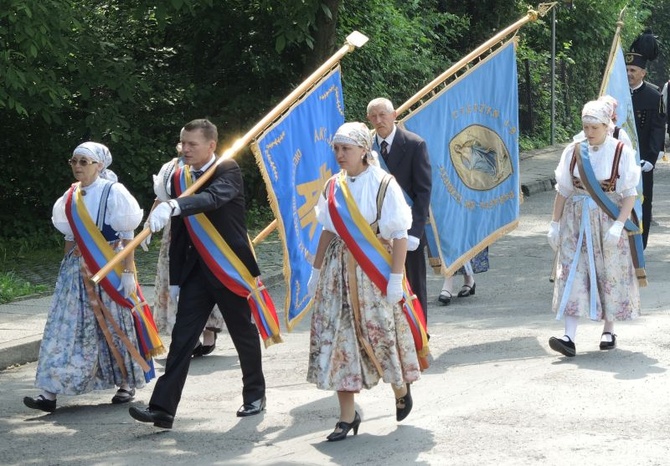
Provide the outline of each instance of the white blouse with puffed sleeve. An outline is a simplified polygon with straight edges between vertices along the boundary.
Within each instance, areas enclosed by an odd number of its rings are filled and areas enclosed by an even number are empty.
[[[407,238],[407,230],[411,227],[412,221],[411,209],[405,200],[403,193],[394,177],[389,184],[382,205],[382,211],[378,224],[380,236],[386,240]],[[368,223],[372,224],[377,217],[377,195],[382,179],[388,173],[379,167],[370,165],[364,172],[355,177],[347,177],[347,185],[361,213]],[[328,209],[327,200],[324,195],[320,195],[316,208],[317,220],[328,231],[336,233]]]
[[[113,184],[109,192],[105,217],[105,223],[110,225],[117,232],[120,239],[133,239],[134,231],[139,225],[143,217],[143,211],[136,200],[122,184],[117,182]],[[91,217],[95,221],[97,217],[104,185],[111,182],[98,177],[93,183],[85,188],[84,203]],[[64,234],[66,241],[74,241],[74,236],[65,212],[66,192],[54,203],[52,214],[52,222],[59,231]]]
[[[616,192],[623,197],[636,196],[641,174],[641,170],[636,160],[636,151],[624,145],[618,167],[619,177],[616,183]],[[603,144],[596,147],[588,145],[589,156],[596,178],[600,181],[608,180],[611,176],[616,147],[619,141],[608,135]],[[574,170],[570,174],[570,166],[575,146],[579,142],[572,142],[564,150],[558,165],[555,171],[557,191],[566,198],[574,193],[573,176],[580,178],[578,168],[575,164]]]

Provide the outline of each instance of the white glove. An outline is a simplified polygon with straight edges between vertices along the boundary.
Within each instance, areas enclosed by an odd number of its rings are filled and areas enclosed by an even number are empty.
[[[148,252],[148,246],[150,245],[152,237],[151,233],[150,232],[140,244],[141,248],[146,252]],[[148,220],[143,224],[143,229],[149,228],[150,226]]]
[[[642,172],[648,172],[652,170],[654,168],[652,164],[649,162],[645,160],[640,160],[641,168]]]
[[[420,239],[414,236],[409,235],[407,239],[407,250],[410,251],[414,251],[418,248],[420,243]]]
[[[547,236],[549,244],[554,251],[558,250],[559,242],[559,238],[560,226],[559,222],[551,221],[549,229]]]
[[[136,292],[137,288],[136,282],[135,280],[135,276],[133,272],[123,272],[121,278],[121,282],[120,286],[118,290],[123,292],[124,297],[129,298],[132,294]]]
[[[609,229],[606,234],[604,239],[604,243],[609,246],[616,246],[618,243],[622,233],[624,225],[621,221],[615,221]]]
[[[166,225],[170,218],[173,213],[173,209],[172,205],[168,202],[163,202],[156,206],[150,214],[148,220],[150,228],[153,233],[157,232],[163,229]]]
[[[315,295],[318,285],[320,274],[320,269],[312,267],[312,270],[309,279],[307,289],[308,287],[308,294],[311,298]]]
[[[402,283],[403,275],[402,273],[398,274],[394,273],[390,273],[389,280],[387,285],[386,296],[386,301],[390,304],[396,304],[402,299],[403,295]]]
[[[180,291],[180,287],[177,285],[170,285],[169,288],[169,293],[170,299],[172,299],[173,300],[175,304],[179,302],[178,301]]]

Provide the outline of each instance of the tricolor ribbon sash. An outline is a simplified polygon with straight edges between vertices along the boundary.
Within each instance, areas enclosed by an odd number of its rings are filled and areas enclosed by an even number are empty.
[[[266,347],[283,341],[280,335],[279,323],[274,304],[267,290],[259,277],[253,277],[248,269],[215,228],[205,214],[201,213],[182,217],[194,245],[203,260],[210,270],[223,285],[237,295],[247,299],[254,319]],[[179,166],[175,171],[173,181],[177,195],[181,195],[194,181],[187,166]]]
[[[598,206],[613,219],[617,219],[619,214],[619,208],[605,193],[596,177],[591,164],[586,140],[581,143],[575,145],[575,152],[577,165],[582,183],[587,191]],[[623,227],[629,232],[628,237],[632,259],[639,285],[643,287],[647,285],[643,245],[640,225],[634,210],[631,218],[627,219]]]
[[[134,321],[140,353],[151,370],[145,372],[145,377],[147,381],[151,380],[155,375],[152,356],[164,353],[164,348],[159,336],[151,311],[142,294],[141,287],[137,284],[137,291],[127,298],[123,296],[119,290],[121,286],[122,267],[119,263],[99,284],[116,304],[131,310]],[[115,253],[112,247],[102,234],[91,217],[84,203],[80,188],[80,183],[74,183],[68,192],[65,205],[66,216],[73,232],[76,243],[89,270],[93,274],[97,273],[102,267],[114,257]]]
[[[342,239],[360,267],[375,285],[384,293],[386,289],[388,278],[391,272],[391,256],[374,232],[359,210],[346,184],[345,172],[341,172],[338,176],[327,184],[327,191],[328,208],[330,216],[337,233]],[[425,359],[429,353],[428,345],[425,315],[418,300],[412,291],[408,282],[404,277],[402,308],[411,330],[418,356]]]

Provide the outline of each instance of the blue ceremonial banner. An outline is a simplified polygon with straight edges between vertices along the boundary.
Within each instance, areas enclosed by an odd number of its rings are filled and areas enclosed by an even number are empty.
[[[286,323],[289,331],[312,306],[307,290],[313,257],[316,251],[321,231],[321,227],[317,221],[314,208],[326,182],[333,174],[339,171],[331,146],[332,137],[344,121],[344,108],[340,70],[338,66],[316,86],[304,96],[279,120],[261,135],[251,147],[263,175],[283,246],[284,258],[284,274],[287,292],[285,302]]]
[[[480,251],[517,226],[519,215],[519,176],[517,76],[514,41],[509,41],[402,120],[404,127],[426,139],[432,169],[431,215],[445,275],[451,275]]]
[[[623,53],[619,39],[616,48],[616,52],[609,69],[605,70],[604,81],[604,93],[613,97],[617,100],[618,106],[616,110],[617,118],[616,124],[624,129],[629,136],[633,144],[633,148],[638,151],[638,141],[631,95],[627,77],[626,65]],[[639,153],[637,157],[639,162]]]
[[[624,56],[619,38],[617,37],[616,52],[609,69],[606,70],[603,78],[604,84],[605,94],[612,96],[617,100],[618,104],[616,111],[617,117],[617,125],[624,129],[630,138],[633,146],[636,152],[636,159],[639,165],[640,158],[638,147],[638,139],[630,90],[627,78],[626,66]],[[634,206],[634,210],[640,222],[640,228],[642,225],[642,208],[641,204],[642,194],[642,177],[637,187],[638,195]]]

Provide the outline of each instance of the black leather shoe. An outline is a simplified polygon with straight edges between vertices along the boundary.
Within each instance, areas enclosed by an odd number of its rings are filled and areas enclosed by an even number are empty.
[[[328,441],[339,441],[344,440],[347,436],[350,430],[353,430],[353,435],[357,435],[358,429],[360,425],[361,421],[360,416],[356,410],[354,419],[351,423],[341,422],[336,423],[335,431],[334,431],[326,437]],[[337,432],[338,428],[341,431]]]
[[[216,347],[217,334],[215,331],[214,336],[214,345],[203,345],[200,341],[194,349],[192,353],[192,357],[201,357],[209,354],[213,352]]]
[[[396,399],[396,417],[397,421],[401,421],[405,419],[409,415],[411,411],[413,406],[413,402],[410,390],[410,385],[408,382],[407,387],[407,392],[405,396]]]
[[[30,397],[24,397],[23,401],[26,406],[33,409],[41,410],[47,412],[54,412],[56,408],[56,400],[50,400],[46,399],[42,394],[34,398]]]
[[[238,409],[237,413],[237,417],[245,417],[255,415],[261,413],[265,409],[266,405],[266,398],[264,395],[262,398],[251,403],[245,403]]]
[[[112,404],[121,404],[129,402],[134,398],[135,394],[135,389],[133,388],[127,389],[119,388],[116,393],[111,400]]]
[[[560,338],[552,337],[549,340],[549,345],[551,349],[560,353],[568,357],[574,357],[576,354],[576,348],[574,342],[568,337],[569,341],[566,341]]]
[[[610,332],[603,332],[602,335],[611,335],[612,339],[612,341],[610,342],[601,340],[599,345],[599,349],[602,350],[610,350],[615,348],[616,346],[616,335]]]
[[[149,408],[142,410],[136,407],[129,407],[129,415],[140,422],[153,423],[157,427],[171,429],[174,421],[174,416],[162,410]]]
[[[456,296],[461,297],[469,297],[467,296],[475,295],[476,289],[476,283],[473,283],[472,286],[465,284],[463,285],[461,289]]]
[[[445,290],[442,290],[438,298],[438,303],[439,301],[440,305],[445,306],[449,305],[451,301],[452,295],[449,291]]]

